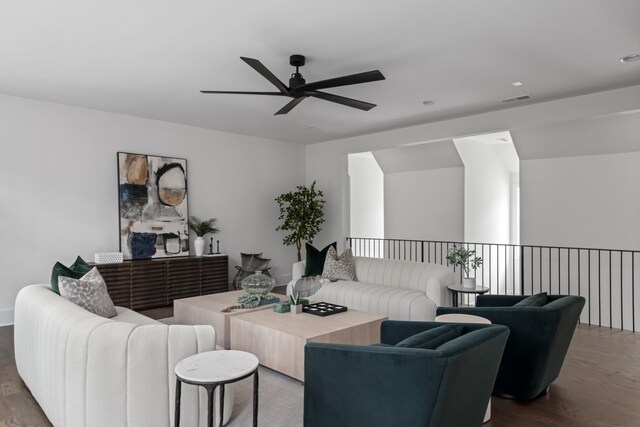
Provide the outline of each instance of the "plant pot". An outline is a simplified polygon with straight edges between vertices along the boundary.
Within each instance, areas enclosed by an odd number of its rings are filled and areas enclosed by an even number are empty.
[[[301,304],[297,305],[291,305],[291,308],[290,313],[293,314],[299,314],[303,312],[302,307],[303,309],[303,305]]]
[[[195,255],[198,256],[203,256],[204,250],[205,242],[203,237],[196,237],[195,241],[194,242]]]
[[[462,278],[462,286],[463,288],[472,289],[476,287],[476,279],[474,278]]]

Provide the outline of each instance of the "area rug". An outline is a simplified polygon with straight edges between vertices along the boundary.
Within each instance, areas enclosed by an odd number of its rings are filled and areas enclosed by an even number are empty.
[[[304,387],[301,382],[264,367],[259,367],[259,410],[258,421],[260,426],[281,427],[301,427],[303,423],[303,395]],[[226,427],[251,427],[253,412],[252,408],[253,388],[253,378],[251,377],[234,384],[235,396],[233,414]]]

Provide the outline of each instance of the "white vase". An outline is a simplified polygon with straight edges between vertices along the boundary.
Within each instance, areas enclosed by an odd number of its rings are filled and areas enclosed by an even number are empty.
[[[204,252],[204,250],[205,242],[203,237],[196,237],[195,241],[194,242],[195,255],[198,256],[202,256]]]
[[[472,289],[476,287],[476,279],[474,278],[462,278],[462,287],[465,288]]]
[[[299,314],[303,312],[302,308],[303,308],[302,304],[297,304],[299,305],[291,305],[291,309],[290,313],[293,314]]]

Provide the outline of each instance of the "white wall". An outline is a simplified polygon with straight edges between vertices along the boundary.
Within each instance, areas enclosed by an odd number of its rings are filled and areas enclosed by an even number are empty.
[[[464,180],[465,172],[463,167],[392,173],[385,174],[385,233],[388,238],[457,241],[461,241],[464,237]]]
[[[291,263],[295,258],[295,248],[282,246],[283,234],[275,231],[278,213],[274,198],[304,182],[304,147],[299,145],[72,107],[0,95],[0,141],[3,161],[0,176],[0,324],[10,321],[12,308],[18,289],[30,283],[49,283],[51,268],[57,260],[70,264],[77,254],[91,261],[94,252],[118,250],[118,209],[116,151],[125,151],[188,158],[189,213],[204,217],[216,216],[221,230],[215,237],[221,241],[221,250],[230,255],[230,266],[239,264],[239,251],[261,251],[272,260],[272,272],[282,283],[290,274]]]
[[[574,246],[590,248],[640,249],[640,152],[602,155],[525,160],[521,162],[521,241],[526,244],[541,245]]]
[[[367,152],[349,155],[348,162],[350,185],[350,227],[351,237],[361,237],[384,238],[385,228],[384,175],[372,153]]]
[[[349,216],[347,154],[366,151],[380,150],[412,144],[507,130],[511,131],[518,153],[522,160],[521,149],[518,145],[519,130],[548,126],[555,123],[566,123],[569,127],[574,120],[590,120],[595,117],[613,116],[632,111],[640,110],[640,85],[563,99],[524,105],[517,107],[399,129],[310,145],[306,147],[306,168],[307,184],[315,179],[326,194],[326,223],[317,241],[328,242],[341,239],[349,234]],[[522,201],[527,197],[521,189],[521,213],[525,208]],[[525,228],[525,221],[530,220],[521,214],[521,229]],[[638,141],[637,133],[630,133],[630,137]],[[521,236],[522,243],[531,243]],[[619,130],[628,133],[628,127]],[[635,246],[640,248],[640,241]],[[579,127],[579,123],[572,125]],[[636,193],[640,193],[640,187]]]
[[[464,201],[465,205],[464,220],[464,240],[468,242],[505,243],[510,243],[511,181],[510,173],[500,158],[493,145],[483,143],[470,138],[453,139],[465,166]]]

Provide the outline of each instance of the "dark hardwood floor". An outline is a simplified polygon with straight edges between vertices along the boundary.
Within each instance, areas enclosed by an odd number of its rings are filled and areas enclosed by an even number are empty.
[[[560,377],[550,388],[549,394],[534,401],[525,403],[507,400],[496,397],[492,398],[492,420],[483,426],[490,427],[563,426],[575,427],[606,426],[640,426],[640,334],[579,324]],[[51,425],[17,374],[13,352],[13,326],[0,327],[0,427],[27,426],[31,427]],[[157,313],[166,318],[167,312]]]

